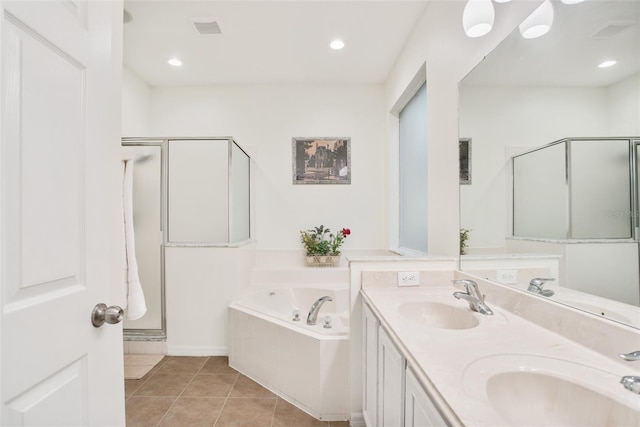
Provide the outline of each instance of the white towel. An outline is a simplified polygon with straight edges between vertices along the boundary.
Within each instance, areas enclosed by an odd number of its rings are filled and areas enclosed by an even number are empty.
[[[134,162],[131,158],[130,160],[123,160],[123,212],[125,240],[125,275],[124,279],[125,285],[125,291],[127,296],[126,317],[131,320],[135,320],[141,318],[146,313],[147,309],[143,290],[139,278],[137,262],[135,252],[134,224],[133,223],[133,166]]]

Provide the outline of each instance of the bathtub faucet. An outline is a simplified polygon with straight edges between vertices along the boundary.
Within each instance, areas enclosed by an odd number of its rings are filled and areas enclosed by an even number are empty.
[[[320,298],[312,305],[307,318],[307,324],[310,325],[315,325],[316,323],[317,317],[320,309],[323,304],[328,301],[333,301],[331,297],[327,296],[324,296]]]

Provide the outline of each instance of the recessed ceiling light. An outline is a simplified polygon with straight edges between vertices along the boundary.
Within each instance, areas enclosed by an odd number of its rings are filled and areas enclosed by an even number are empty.
[[[597,66],[600,68],[607,68],[612,66],[616,64],[618,62],[614,60],[606,60],[608,61],[604,61]]]
[[[343,48],[345,45],[343,41],[338,39],[335,40],[334,40],[330,43],[330,47],[335,50],[339,50]]]
[[[168,60],[168,64],[177,67],[182,66],[182,61],[177,58],[170,58],[172,59]]]

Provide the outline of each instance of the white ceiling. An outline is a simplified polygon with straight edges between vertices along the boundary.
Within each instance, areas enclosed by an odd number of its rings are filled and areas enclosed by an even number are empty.
[[[183,0],[177,1],[141,0],[131,1],[127,0],[124,7],[133,17],[132,21],[124,25],[124,64],[153,86],[207,85],[212,84],[313,83],[349,84],[353,83],[378,84],[384,82],[411,31],[424,10],[427,1],[344,1],[243,1]],[[199,36],[191,24],[191,18],[209,16],[218,18],[223,35]],[[342,38],[347,46],[337,52],[328,47],[333,38]],[[171,67],[166,61],[175,56],[182,60],[183,67]]]
[[[624,78],[640,72],[640,0],[588,0],[580,4],[566,5],[557,0],[552,0],[555,13],[551,31],[538,39],[523,39],[517,29],[493,51],[463,81],[464,85],[563,86],[578,86],[597,87],[608,86]],[[593,37],[611,23],[629,25],[618,33],[609,37]],[[602,69],[596,66],[605,59],[614,59],[619,62],[613,67]]]

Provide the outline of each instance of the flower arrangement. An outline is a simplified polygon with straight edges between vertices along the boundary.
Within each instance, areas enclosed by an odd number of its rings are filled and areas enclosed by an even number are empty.
[[[315,256],[319,255],[324,256],[336,256],[340,255],[340,248],[344,242],[344,239],[352,233],[349,228],[343,228],[335,234],[331,233],[330,229],[320,225],[312,229],[300,231],[301,240],[304,246],[307,256]]]

